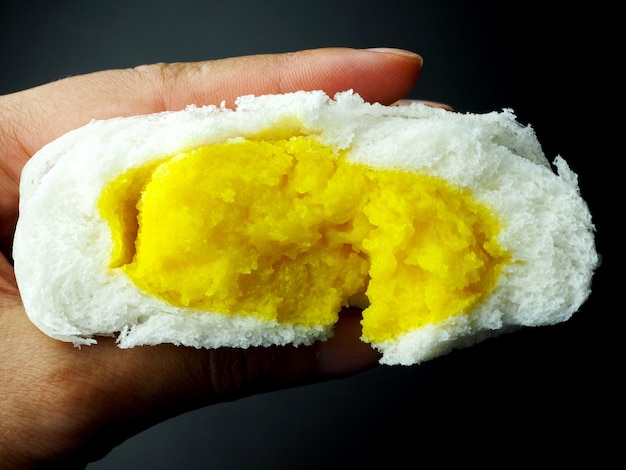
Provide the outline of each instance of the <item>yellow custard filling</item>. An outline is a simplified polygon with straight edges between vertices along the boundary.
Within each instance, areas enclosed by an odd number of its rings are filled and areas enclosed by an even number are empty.
[[[407,171],[374,168],[348,161],[344,155],[308,136],[274,137],[264,134],[264,139],[242,140],[204,146],[125,172],[106,186],[97,205],[104,219],[109,223],[113,240],[110,268],[123,270],[138,288],[172,305],[227,314],[252,315],[266,320],[304,325],[332,325],[337,321],[339,310],[353,299],[367,297],[368,303],[363,313],[363,339],[377,344],[424,325],[436,323],[469,310],[490,292],[509,257],[496,241],[501,224],[489,209],[475,201],[467,190],[456,187],[439,178]]]

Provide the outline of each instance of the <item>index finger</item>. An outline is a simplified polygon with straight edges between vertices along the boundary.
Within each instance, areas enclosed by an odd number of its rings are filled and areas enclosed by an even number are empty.
[[[367,101],[390,104],[406,95],[414,85],[421,69],[422,59],[415,53],[393,49],[362,50],[341,48],[331,48],[300,51],[292,53],[259,55],[190,63],[156,64],[141,66],[132,69],[104,71],[65,79],[15,94],[14,115],[5,117],[13,131],[12,139],[22,143],[23,150],[30,154],[58,136],[91,120],[180,109],[190,104],[202,105],[226,103],[232,105],[236,97],[247,94],[283,93],[300,90],[322,90],[332,97],[336,92],[352,89]],[[24,118],[29,120],[28,126],[12,126],[11,121],[23,122]]]

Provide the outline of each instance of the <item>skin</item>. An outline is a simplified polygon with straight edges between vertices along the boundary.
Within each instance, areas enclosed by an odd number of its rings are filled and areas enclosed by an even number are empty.
[[[123,70],[109,70],[65,79],[0,97],[0,325],[0,460],[5,468],[81,468],[107,454],[114,446],[152,425],[189,410],[254,394],[346,376],[376,365],[378,354],[360,340],[360,312],[352,310],[342,312],[333,339],[307,347],[283,347],[203,350],[165,345],[120,350],[111,338],[100,339],[97,345],[80,348],[44,336],[29,320],[23,308],[10,259],[11,243],[18,212],[18,186],[21,169],[30,157],[44,145],[68,131],[96,119],[182,109],[189,104],[233,104],[235,97],[245,94],[281,93],[299,90],[323,89],[330,95],[351,88],[368,101],[391,104],[401,99],[415,85],[423,60],[414,53],[395,49],[359,50],[335,48],[303,51],[274,55],[260,55],[194,63],[154,64]]]

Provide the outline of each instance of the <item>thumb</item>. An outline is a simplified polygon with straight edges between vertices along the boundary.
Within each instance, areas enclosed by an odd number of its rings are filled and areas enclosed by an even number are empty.
[[[3,399],[0,405],[0,432],[14,438],[10,449],[10,457],[17,466],[33,462],[63,462],[69,469],[103,457],[114,447],[135,434],[161,421],[193,409],[254,394],[321,381],[354,373],[376,365],[379,355],[360,339],[360,311],[346,308],[335,327],[335,335],[328,341],[307,346],[282,346],[241,349],[227,348],[209,350],[180,347],[168,344],[119,349],[112,338],[101,338],[98,344],[80,349],[45,336],[29,322],[17,299],[0,303],[3,321],[0,325],[0,376],[12,380],[3,382]],[[0,461],[6,451],[0,441]]]

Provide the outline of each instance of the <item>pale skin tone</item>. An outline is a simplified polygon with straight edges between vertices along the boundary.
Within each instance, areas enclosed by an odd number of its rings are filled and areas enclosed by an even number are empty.
[[[263,55],[194,63],[148,65],[126,70],[113,70],[73,77],[9,95],[0,96],[0,308],[0,460],[4,468],[42,468],[62,464],[62,468],[83,468],[89,462],[100,458],[121,442],[157,422],[193,409],[253,394],[340,377],[367,369],[377,363],[378,354],[360,340],[359,312],[343,312],[332,340],[307,347],[274,347],[266,348],[201,350],[165,345],[120,350],[112,338],[99,340],[97,345],[80,348],[47,337],[30,322],[22,306],[10,259],[11,241],[17,217],[19,175],[24,164],[39,148],[66,132],[95,119],[181,109],[190,104],[233,104],[235,97],[245,94],[281,93],[304,89],[322,89],[332,96],[337,91],[352,89],[369,101],[390,104],[400,100],[415,84],[423,62],[417,54],[394,50],[321,49],[276,55]]]

